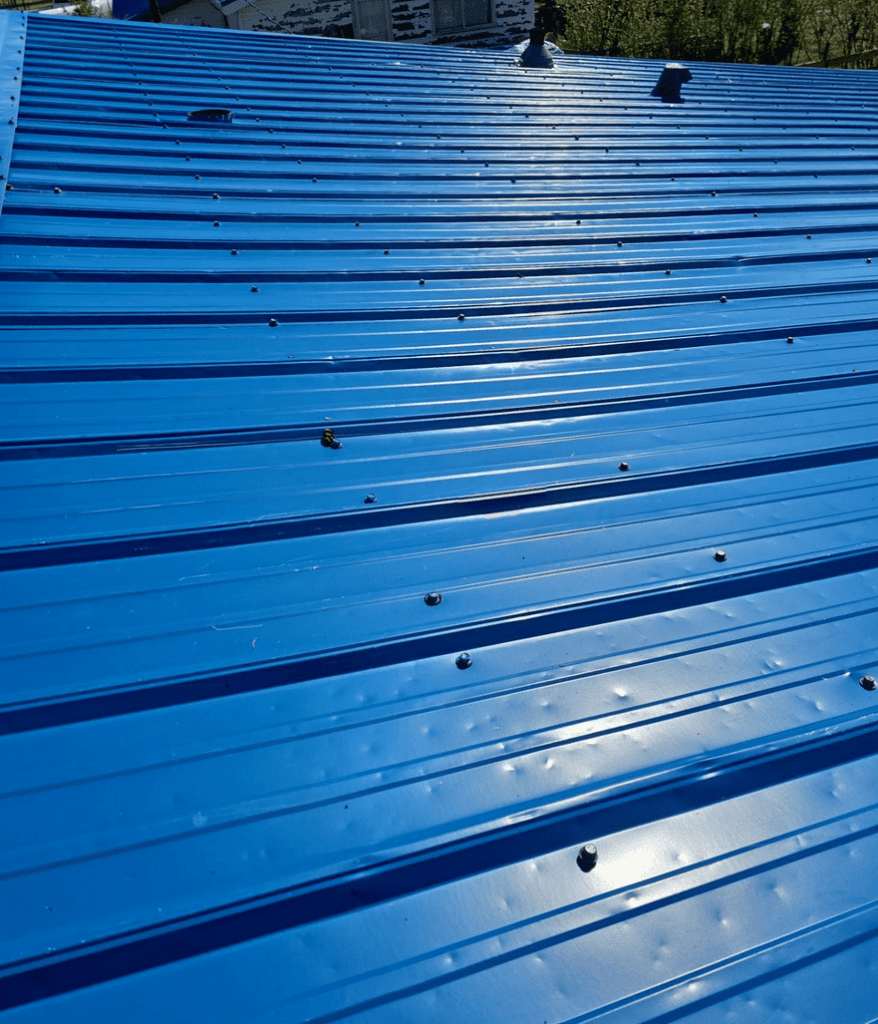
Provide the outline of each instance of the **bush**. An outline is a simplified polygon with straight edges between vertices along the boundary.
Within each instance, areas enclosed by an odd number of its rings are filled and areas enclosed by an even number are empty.
[[[870,50],[878,46],[878,0],[561,0],[567,15],[567,29],[559,45],[571,51],[618,56],[777,64],[833,61]]]

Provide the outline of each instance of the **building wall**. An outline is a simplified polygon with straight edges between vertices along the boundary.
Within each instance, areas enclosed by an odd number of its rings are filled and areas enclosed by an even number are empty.
[[[223,13],[209,0],[190,0],[190,2],[164,15],[162,20],[166,23],[172,24],[214,27],[225,27],[226,23]]]
[[[392,5],[392,39],[397,42],[438,43],[465,45],[509,45],[525,38],[533,22],[534,0],[495,0],[495,23],[456,33],[435,34],[430,0],[397,0]],[[353,37],[355,33],[350,0],[329,0],[305,5],[287,0],[254,0],[256,7],[245,5],[228,17],[230,27],[252,30],[273,31],[283,30],[301,34]],[[190,7],[200,6],[206,0],[195,0],[174,13],[174,20],[183,22]]]

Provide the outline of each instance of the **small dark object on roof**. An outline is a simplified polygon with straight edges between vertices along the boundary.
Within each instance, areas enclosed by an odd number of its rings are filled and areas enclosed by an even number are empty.
[[[231,123],[233,120],[233,113],[231,110],[219,108],[203,109],[190,111],[188,115],[188,120],[193,121],[213,123]]]
[[[667,63],[664,68],[656,85],[652,91],[652,95],[661,97],[664,102],[683,102],[680,92],[682,84],[691,81],[692,75],[688,68],[678,63]]]

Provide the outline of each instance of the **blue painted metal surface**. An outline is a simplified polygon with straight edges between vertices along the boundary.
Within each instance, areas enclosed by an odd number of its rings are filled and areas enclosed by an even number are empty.
[[[872,73],[694,65],[680,105],[650,97],[662,64],[560,57],[551,72],[522,71],[509,55],[5,14],[0,68],[9,73],[8,42],[26,21],[25,74],[0,233],[2,730],[0,1020],[6,1022],[183,1021],[868,1021],[878,1016],[878,806],[875,799],[878,633],[876,274],[878,270],[878,98]],[[231,108],[232,124],[192,123],[189,111]],[[593,871],[576,866],[584,842],[598,849]]]

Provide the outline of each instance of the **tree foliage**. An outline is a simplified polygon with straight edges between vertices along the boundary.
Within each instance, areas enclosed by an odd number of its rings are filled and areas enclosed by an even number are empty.
[[[878,48],[878,0],[562,0],[567,16],[567,29],[559,44],[571,51],[621,56],[775,64],[826,62]],[[872,67],[875,60],[861,62]]]

